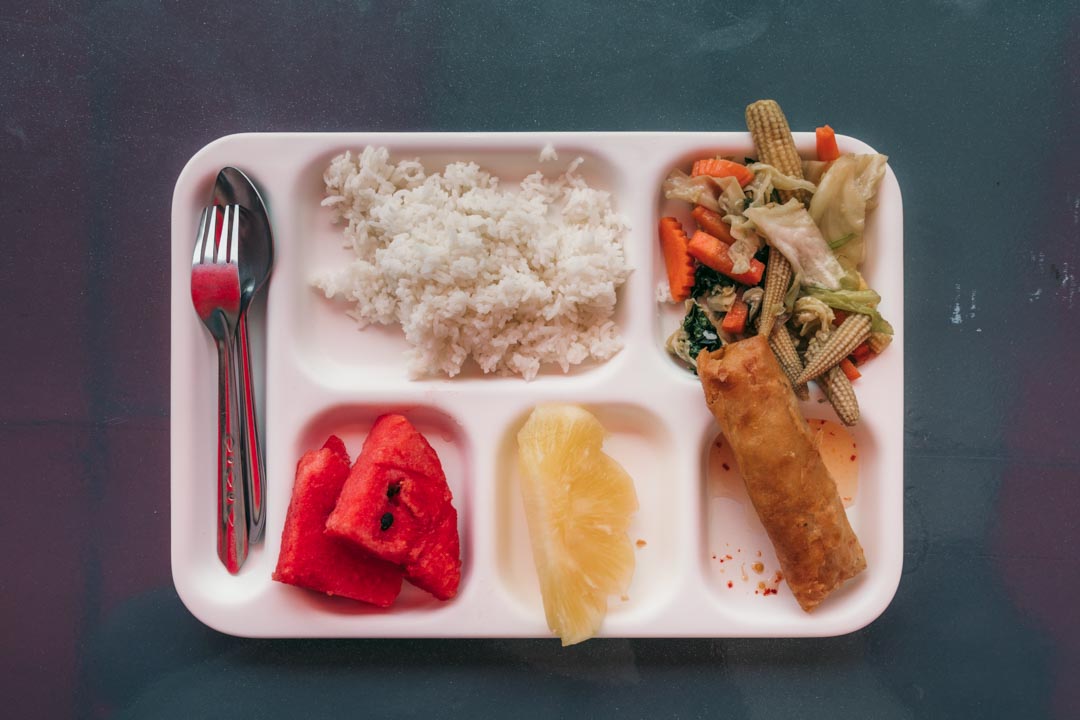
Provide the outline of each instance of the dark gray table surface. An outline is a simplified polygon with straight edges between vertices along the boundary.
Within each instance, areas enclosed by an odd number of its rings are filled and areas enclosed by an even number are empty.
[[[708,2],[612,3],[269,2],[261,5],[135,1],[8,3],[0,13],[0,224],[5,240],[0,272],[0,456],[5,467],[0,515],[0,688],[6,717],[166,718],[581,716],[663,717],[1077,717],[1080,712],[1080,580],[1078,510],[1080,382],[1080,5],[1069,3],[927,0],[909,3]],[[878,621],[853,635],[823,640],[605,640],[565,650],[552,641],[252,641],[221,636],[187,613],[173,590],[169,562],[169,330],[167,268],[171,189],[186,160],[210,139],[239,130],[740,130],[744,104],[760,96],[780,99],[795,129],[826,122],[887,152],[904,193],[906,265],[905,567],[895,601]]]

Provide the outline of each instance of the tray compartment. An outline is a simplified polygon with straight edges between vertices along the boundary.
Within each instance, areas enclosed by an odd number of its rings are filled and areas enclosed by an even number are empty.
[[[755,612],[763,606],[795,605],[786,584],[777,581],[776,574],[779,568],[772,546],[747,494],[732,450],[714,424],[705,432],[701,462],[703,481],[701,485],[701,503],[703,538],[701,549],[702,573],[710,590],[727,609],[740,613]]]
[[[701,574],[714,607],[733,618],[736,623],[750,623],[761,631],[774,626],[777,632],[800,634],[814,623],[843,625],[855,617],[867,622],[875,617],[870,608],[895,589],[894,569],[892,535],[895,531],[889,522],[877,523],[872,519],[884,512],[885,495],[878,479],[889,474],[883,463],[887,454],[876,441],[872,421],[861,420],[858,426],[848,429],[856,443],[859,466],[858,488],[846,514],[867,555],[868,570],[844,585],[811,615],[802,612],[786,584],[775,577],[780,568],[771,543],[753,508],[731,449],[716,423],[709,423],[702,436],[700,502],[702,537],[700,556]],[[820,420],[839,422],[818,389],[811,385],[811,400],[803,405],[804,413],[813,424]],[[846,632],[857,628],[849,627],[836,632]]]
[[[316,414],[301,426],[292,443],[292,456],[298,460],[303,453],[322,446],[329,435],[336,435],[344,441],[352,462],[356,462],[365,439],[377,418],[385,414],[398,413],[404,415],[428,441],[440,459],[458,515],[458,526],[461,543],[462,571],[461,588],[457,597],[445,602],[438,600],[407,582],[403,584],[401,594],[391,608],[374,612],[391,612],[438,609],[457,602],[470,579],[472,566],[472,545],[471,504],[473,493],[470,446],[463,427],[443,410],[428,405],[346,403],[329,407]],[[280,548],[280,534],[291,490],[291,482],[285,487],[279,481],[274,495],[278,511],[268,518],[268,532],[277,531],[274,548]],[[296,589],[308,597],[310,602],[340,612],[364,614],[370,610],[359,603],[349,603]]]
[[[516,188],[524,177],[539,169],[550,179],[558,177],[577,156],[585,160],[577,172],[593,187],[611,193],[616,211],[625,213],[625,179],[602,151],[584,148],[580,143],[556,143],[560,159],[541,163],[537,158],[544,142],[519,141],[496,149],[489,146],[452,148],[444,143],[406,139],[349,143],[317,155],[298,170],[293,192],[296,209],[288,223],[293,229],[294,243],[303,250],[290,256],[289,265],[276,280],[284,285],[282,292],[294,305],[286,330],[296,341],[293,348],[299,367],[319,382],[342,388],[356,387],[360,383],[401,382],[415,388],[449,382],[460,383],[472,380],[510,384],[521,382],[517,376],[485,375],[473,360],[466,361],[460,374],[451,380],[440,375],[410,380],[405,357],[409,347],[399,325],[370,325],[363,330],[345,313],[354,305],[327,297],[310,283],[315,277],[351,261],[355,255],[345,245],[343,224],[333,222],[331,209],[319,206],[324,196],[323,173],[333,158],[347,150],[357,155],[367,144],[387,146],[393,161],[418,158],[429,173],[440,172],[449,162],[471,161],[500,179],[501,188]],[[566,380],[588,375],[620,359],[621,353],[606,361],[586,361],[564,373],[558,365],[544,365],[536,378]],[[632,276],[617,292],[618,299],[613,319],[624,334],[631,318],[626,298],[634,280]]]
[[[670,477],[670,468],[678,466],[676,447],[667,426],[647,408],[629,403],[597,402],[582,405],[597,417],[608,433],[603,446],[604,452],[619,462],[633,479],[640,506],[629,531],[630,541],[635,544],[636,562],[634,578],[626,599],[614,598],[609,599],[609,622],[620,622],[620,616],[647,615],[664,605],[678,585],[688,563],[679,560],[687,554],[679,552],[679,484]],[[496,575],[506,598],[523,614],[544,617],[520,491],[521,475],[519,470],[516,436],[532,409],[520,415],[507,427],[497,450],[494,506]]]

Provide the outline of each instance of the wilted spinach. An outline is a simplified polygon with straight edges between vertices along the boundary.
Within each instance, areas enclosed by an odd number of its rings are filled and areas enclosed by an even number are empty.
[[[695,271],[695,280],[691,292],[691,297],[697,298],[706,295],[723,287],[736,285],[735,281],[704,265],[699,264]]]
[[[696,359],[701,350],[713,351],[720,348],[722,343],[716,329],[703,311],[697,304],[693,304],[683,320],[682,327],[687,336],[688,350],[689,357]]]

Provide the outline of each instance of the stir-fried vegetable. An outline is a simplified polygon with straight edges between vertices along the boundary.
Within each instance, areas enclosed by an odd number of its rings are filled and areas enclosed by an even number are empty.
[[[871,326],[872,331],[892,335],[892,328],[876,309],[881,299],[879,294],[872,290],[830,290],[812,287],[803,287],[806,294],[823,302],[835,310],[841,310],[854,313],[859,313],[870,316],[872,321]]]
[[[725,177],[734,177],[743,188],[754,179],[754,173],[744,165],[720,158],[710,158],[696,161],[692,167],[691,176],[698,176],[705,175],[718,178]]]
[[[724,177],[716,178],[708,175],[690,176],[680,170],[674,170],[663,183],[663,191],[666,198],[680,200],[699,205],[725,216],[741,210],[744,200],[744,196],[741,187],[734,177]]]
[[[767,239],[772,247],[778,249],[791,265],[794,272],[801,277],[804,284],[829,289],[839,289],[845,272],[806,209],[797,200],[790,200],[786,204],[750,208],[744,213]]]
[[[829,125],[816,128],[816,148],[818,160],[823,161],[832,161],[837,159],[840,155],[836,140],[835,133]]]
[[[762,303],[764,295],[764,291],[762,287],[758,286],[744,290],[742,297],[743,301],[747,303],[748,307],[748,322],[754,319],[759,313]]]
[[[695,281],[694,274],[694,263],[687,250],[688,240],[678,220],[672,217],[665,217],[660,220],[659,227],[659,238],[667,272],[671,296],[676,301],[681,301],[688,298]]]
[[[760,281],[764,271],[764,264],[751,258],[748,271],[742,272],[736,271],[734,263],[729,253],[728,246],[715,237],[699,230],[690,239],[688,246],[688,253],[701,263],[746,285],[755,285]]]
[[[805,382],[816,378],[841,362],[869,337],[871,321],[867,315],[853,313],[846,318],[836,330],[831,332],[812,360],[807,363],[796,382]]]
[[[765,281],[762,305],[758,326],[759,333],[768,337],[778,316],[784,311],[784,303],[788,288],[792,280],[792,269],[790,264],[783,256],[780,250],[774,246],[769,248],[769,261],[766,267]]]
[[[732,236],[729,224],[724,222],[720,214],[698,204],[695,208],[692,214],[699,227],[707,233],[716,237],[726,244],[731,245],[737,240]]]
[[[872,331],[867,342],[872,353],[877,354],[881,354],[892,342],[892,332],[882,332]]]
[[[696,298],[715,293],[724,288],[734,288],[734,281],[705,265],[698,265],[695,271],[695,280],[694,285],[691,291],[691,296]]]
[[[784,203],[781,194],[802,190],[812,194],[816,189],[816,184],[800,176],[787,175],[771,165],[764,163],[753,163],[748,167],[755,172],[755,179],[748,187],[752,206],[758,206],[771,202]]]
[[[798,382],[798,378],[802,373],[804,365],[799,355],[787,326],[783,324],[775,324],[769,339],[769,345],[791,383],[796,394],[799,398],[805,400],[809,398],[809,393],[805,382]]]
[[[721,347],[721,340],[716,328],[709,319],[705,312],[696,304],[692,304],[682,324],[682,330],[686,333],[688,348],[688,355],[696,362],[697,355],[703,350],[713,351]]]
[[[834,366],[816,380],[817,381],[842,422],[849,426],[856,424],[860,414],[857,398],[850,381],[843,371],[838,366]],[[813,337],[810,341],[807,353],[807,362],[813,362],[814,356],[821,348],[824,342],[817,337]]]
[[[854,363],[849,358],[845,358],[840,361],[839,366],[849,381],[853,381],[861,377],[861,374]]]
[[[748,305],[740,299],[736,299],[732,306],[726,313],[723,319],[721,327],[725,332],[733,334],[742,334],[745,330],[748,314]]]
[[[747,125],[759,154],[759,160],[775,167],[782,173],[797,178],[802,179],[802,162],[794,143],[787,120],[778,104],[772,100],[760,100],[747,107],[745,113]],[[809,202],[809,193],[805,190],[790,191],[783,189],[780,193],[780,201],[784,202],[793,197],[806,206]]]
[[[809,206],[809,214],[828,243],[833,246],[836,256],[847,269],[853,269],[865,260],[865,247],[862,237],[865,227],[867,213],[875,204],[877,190],[884,175],[887,159],[885,155],[844,155],[837,159],[824,174]]]
[[[806,381],[815,378],[845,424],[856,423],[860,411],[850,382],[861,375],[857,366],[885,350],[892,338],[892,328],[877,309],[881,299],[867,284],[858,270],[866,254],[864,235],[867,215],[874,207],[887,162],[885,155],[840,154],[834,130],[828,124],[815,129],[816,159],[804,161],[798,153],[785,116],[774,100],[761,100],[746,107],[746,119],[758,156],[743,163],[718,157],[696,159],[689,175],[682,169],[673,170],[662,186],[665,197],[692,203],[696,231],[684,233],[685,256],[669,253],[677,264],[676,280],[668,267],[672,296],[687,300],[684,321],[668,342],[668,349],[693,369],[698,353],[756,332],[767,337],[798,398],[808,399]],[[686,259],[694,269],[688,277]]]

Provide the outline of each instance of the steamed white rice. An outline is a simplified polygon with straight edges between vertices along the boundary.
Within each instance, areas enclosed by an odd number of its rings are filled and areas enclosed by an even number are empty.
[[[349,312],[361,325],[400,323],[411,349],[407,364],[413,378],[440,373],[455,377],[470,356],[485,373],[517,374],[531,380],[546,363],[559,366],[563,371],[591,359],[607,360],[623,347],[613,317],[617,290],[630,275],[621,244],[628,225],[614,210],[609,193],[591,188],[576,172],[583,159],[577,158],[558,179],[548,180],[537,170],[512,190],[500,189],[499,180],[471,162],[456,162],[431,175],[418,160],[391,162],[386,148],[366,147],[358,156],[348,152],[333,159],[324,176],[328,195],[323,201],[346,226],[343,234],[355,255],[345,267],[318,277],[313,283],[328,295],[355,304]]]

